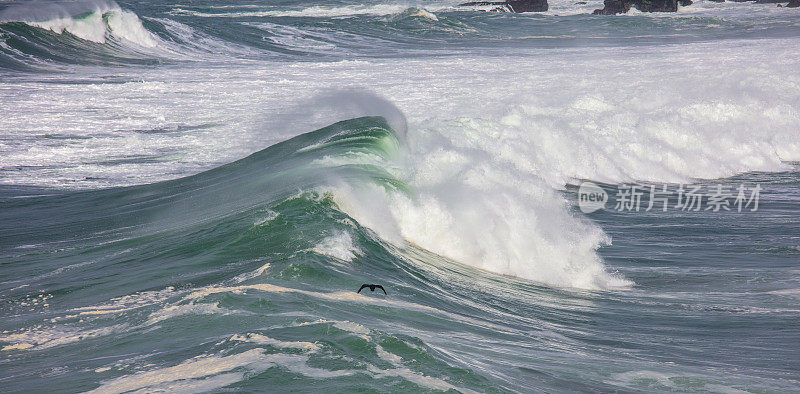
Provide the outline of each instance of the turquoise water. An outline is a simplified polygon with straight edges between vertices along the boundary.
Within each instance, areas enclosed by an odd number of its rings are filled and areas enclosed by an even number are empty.
[[[0,22],[0,84],[4,115],[0,131],[0,392],[240,391],[245,392],[526,392],[595,391],[792,392],[800,385],[800,308],[800,166],[797,58],[797,17],[771,5],[698,3],[680,15],[585,16],[600,4],[553,3],[544,15],[514,15],[454,9],[446,2],[360,4],[287,2],[89,3],[32,8],[18,2],[2,6]],[[673,194],[666,210],[614,210],[622,185],[698,185],[708,193],[720,185],[733,193],[741,185],[761,187],[758,209],[681,211]],[[577,192],[584,181],[597,182],[611,198],[604,210],[582,213]],[[388,294],[356,291],[363,283],[383,284]]]

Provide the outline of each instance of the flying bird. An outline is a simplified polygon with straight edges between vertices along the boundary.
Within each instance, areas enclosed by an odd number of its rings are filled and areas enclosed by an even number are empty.
[[[377,288],[383,291],[385,293],[384,294],[388,295],[383,287],[384,286],[373,284],[363,284],[357,292],[358,293],[359,293],[365,288],[369,288],[371,292],[372,291],[374,292],[376,288]]]

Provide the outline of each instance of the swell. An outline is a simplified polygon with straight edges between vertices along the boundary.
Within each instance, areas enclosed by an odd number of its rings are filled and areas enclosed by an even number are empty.
[[[419,246],[450,259],[487,270],[560,286],[594,288],[628,285],[626,281],[606,273],[595,250],[607,239],[599,228],[571,215],[562,196],[543,185],[535,185],[543,195],[529,203],[530,195],[508,186],[490,191],[445,184],[435,188],[413,184],[404,167],[405,146],[383,118],[367,117],[343,122],[279,143],[241,160],[191,177],[148,185],[39,196],[5,193],[0,231],[5,235],[0,243],[15,269],[2,276],[8,292],[22,283],[11,278],[35,278],[52,269],[52,258],[62,267],[98,260],[98,264],[80,269],[84,274],[72,273],[78,282],[91,279],[110,287],[109,277],[123,263],[130,265],[122,279],[114,279],[117,290],[142,291],[141,283],[147,283],[147,288],[181,285],[165,278],[184,263],[197,267],[180,282],[213,283],[232,261],[253,261],[268,255],[284,259],[305,250],[344,262],[365,254],[357,245],[366,243],[391,260],[405,260],[405,248]],[[306,267],[297,273],[307,282],[329,277],[338,269],[328,261],[320,266]],[[258,245],[263,238],[286,240],[277,247]]]
[[[235,59],[337,60],[341,59],[447,54],[478,50],[484,53],[500,50],[528,51],[532,48],[557,48],[647,45],[730,39],[796,37],[798,24],[794,15],[761,9],[744,17],[738,9],[710,10],[700,6],[680,15],[631,15],[620,18],[601,18],[585,15],[584,8],[572,9],[573,5],[555,4],[556,14],[536,15],[509,15],[454,8],[450,2],[428,4],[424,7],[411,7],[407,4],[390,2],[365,6],[307,5],[280,5],[215,7],[190,4],[167,5],[145,2],[137,4],[134,10],[124,9],[112,1],[84,0],[77,2],[41,2],[12,4],[0,9],[0,67],[13,70],[32,70],[62,65],[108,65],[115,66],[168,63],[187,60],[228,61]]]
[[[112,358],[150,357],[151,349],[170,349],[142,369],[100,365],[85,370],[89,375],[110,372],[83,380],[85,373],[64,375],[61,385],[77,392],[101,386],[98,391],[174,389],[174,384],[197,384],[196,390],[209,390],[248,380],[245,375],[216,375],[218,371],[241,370],[259,374],[275,365],[301,376],[326,379],[353,375],[361,384],[378,389],[388,379],[435,390],[491,389],[485,377],[472,373],[458,355],[446,355],[422,341],[427,330],[455,320],[465,329],[497,329],[513,337],[552,336],[545,330],[507,329],[508,310],[494,301],[498,295],[521,306],[517,292],[557,306],[556,315],[575,313],[569,301],[561,306],[557,291],[522,280],[487,274],[470,267],[470,260],[456,262],[414,245],[423,240],[398,241],[382,238],[379,232],[367,225],[369,212],[351,210],[360,201],[370,201],[371,207],[396,200],[413,213],[425,208],[417,185],[407,184],[403,164],[408,149],[403,130],[393,130],[382,117],[362,117],[337,123],[269,147],[243,159],[194,176],[148,185],[78,192],[1,190],[3,210],[0,214],[0,295],[11,302],[0,305],[0,314],[4,316],[0,345],[9,357],[28,357],[37,370],[52,362],[51,353],[83,362],[86,348],[113,354]],[[396,336],[361,324],[362,320],[398,316],[412,330]],[[353,287],[365,282],[383,283],[393,297],[382,299],[354,293]],[[12,378],[11,387],[41,388],[39,376]],[[362,360],[349,367],[323,365],[329,355]],[[512,320],[527,327],[537,322],[534,312]],[[512,375],[501,374],[501,382],[518,380]],[[556,269],[568,261],[545,261]],[[235,327],[216,319],[237,319]],[[509,350],[516,345],[505,341],[499,345]],[[209,319],[198,326],[195,319]],[[404,356],[416,354],[411,362]]]
[[[395,137],[383,120],[364,118],[334,125],[272,146],[243,159],[194,176],[148,185],[79,192],[50,192],[46,195],[27,195],[23,192],[6,190],[3,194],[0,247],[10,268],[2,273],[3,293],[10,297],[30,286],[45,287],[76,302],[119,296],[148,289],[214,283],[230,274],[231,264],[250,262],[270,256],[287,258],[321,243],[317,236],[331,237],[337,234],[330,225],[348,222],[343,214],[334,212],[328,198],[313,189],[332,177],[374,179],[378,182],[387,177],[379,169],[367,166],[342,166],[325,168],[314,163],[315,158],[344,149],[350,152],[366,149],[373,155],[389,155]],[[323,252],[336,255],[336,238],[319,248]],[[269,227],[277,213],[283,216]],[[60,280],[62,274],[68,274],[71,280]],[[180,280],[170,276],[182,272]],[[311,239],[302,235],[313,231]]]
[[[301,189],[316,185],[328,177],[335,176],[341,168],[330,168],[324,174],[310,170],[317,167],[312,159],[339,148],[338,144],[345,143],[349,149],[363,148],[382,138],[395,138],[385,121],[367,118],[339,123],[277,144],[235,162],[189,177],[146,185],[71,193],[50,192],[46,197],[11,191],[4,193],[4,201],[10,209],[4,210],[3,232],[10,235],[3,238],[3,246],[20,245],[36,241],[51,242],[69,242],[96,234],[106,234],[117,230],[143,227],[147,235],[166,229],[179,229],[215,218],[229,216],[258,205],[277,201]],[[379,143],[370,149],[371,154],[388,154]],[[374,168],[361,167],[361,176]],[[63,228],[68,226],[72,231],[64,235]],[[281,185],[277,188],[268,188],[276,183]]]
[[[113,1],[99,0],[83,0],[74,2],[53,1],[12,4],[0,9],[0,67],[17,71],[28,71],[60,69],[70,65],[130,66],[170,63],[182,61],[202,61],[228,60],[232,57],[241,58],[251,53],[242,43],[226,41],[174,20],[152,16],[141,16],[136,12],[121,7]],[[276,55],[266,47],[267,51],[262,57]]]
[[[97,1],[73,2],[20,3],[8,6],[0,10],[0,54],[3,64],[13,69],[30,69],[54,63],[71,64],[103,64],[108,65],[153,63],[157,58],[157,48],[161,40],[158,36],[149,31],[134,12],[120,8],[115,2]]]

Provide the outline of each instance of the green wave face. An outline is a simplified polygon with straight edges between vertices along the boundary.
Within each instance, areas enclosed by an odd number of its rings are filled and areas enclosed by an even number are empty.
[[[0,188],[0,297],[0,345],[4,391],[154,391],[159,390],[272,392],[299,391],[496,392],[565,389],[577,391],[630,390],[666,390],[646,372],[656,362],[640,359],[638,338],[626,337],[644,316],[654,317],[647,327],[670,340],[654,344],[657,357],[674,355],[673,339],[675,316],[683,316],[686,307],[671,297],[643,296],[641,291],[594,291],[556,288],[485,271],[446,259],[412,243],[389,241],[344,212],[347,191],[376,190],[398,197],[370,206],[370,192],[358,195],[361,214],[387,202],[424,199],[424,186],[409,187],[403,163],[407,145],[382,117],[364,117],[345,121],[287,140],[232,163],[189,177],[149,185],[78,192]],[[731,377],[724,381],[713,372],[675,365],[669,381],[682,391],[722,383],[729,387],[785,387],[781,375],[768,375],[754,385],[748,378]],[[762,326],[774,318],[768,314],[756,320],[737,307],[697,302],[703,315],[724,316],[723,329]],[[382,284],[389,294],[355,292],[364,283]],[[630,223],[613,217],[603,219],[608,227],[627,229]],[[725,337],[702,347],[701,351],[715,355]],[[41,374],[59,368],[70,368],[55,380]],[[481,217],[476,223],[486,238],[492,234]],[[792,259],[796,251],[790,248],[778,251],[785,260]],[[780,337],[768,345],[775,349],[787,348]],[[635,349],[631,357],[619,357],[619,349]],[[726,287],[742,276],[719,278]],[[655,280],[646,273],[636,278],[645,282]],[[649,222],[658,234],[657,217]],[[476,194],[456,195],[471,201]],[[688,247],[707,248],[705,241]],[[647,255],[634,249],[629,255]],[[632,376],[625,371],[645,371]]]
[[[548,13],[510,14],[453,6],[468,0],[314,0],[184,1],[0,0],[0,287],[0,392],[548,392],[795,392],[800,385],[799,294],[800,139],[798,9],[751,3],[698,1],[676,13],[591,15],[604,1],[550,0]],[[635,180],[659,187],[662,181],[691,182],[708,192],[763,185],[758,212],[721,211],[673,209],[622,210],[619,181],[648,194]],[[580,208],[581,182],[589,180],[608,194],[606,209],[584,214]],[[290,135],[295,137],[199,174],[194,170],[241,154],[257,134],[264,146]],[[347,119],[355,114],[386,114],[346,120],[296,137],[321,119]],[[388,292],[361,290],[362,284],[381,284]]]
[[[248,391],[267,383],[276,390],[318,387],[320,376],[332,379],[325,386],[337,391],[356,387],[380,390],[388,385],[400,391],[470,387],[483,391],[493,389],[485,378],[446,360],[416,336],[387,334],[356,323],[364,317],[405,319],[420,324],[440,324],[445,312],[404,299],[419,292],[413,288],[429,274],[411,264],[417,257],[407,257],[339,210],[325,182],[335,179],[353,184],[371,184],[407,192],[408,188],[401,180],[389,175],[390,160],[399,156],[401,143],[383,118],[367,117],[341,122],[270,147],[238,161],[190,177],[150,185],[43,196],[4,195],[0,226],[4,267],[0,275],[2,297],[13,300],[25,297],[31,285],[43,289],[55,300],[50,311],[35,324],[45,331],[117,332],[131,339],[108,341],[104,335],[87,335],[76,343],[54,344],[43,338],[33,344],[32,363],[45,362],[51,356],[80,358],[85,349],[104,354],[148,353],[150,349],[163,349],[158,362],[177,364],[185,360],[187,347],[200,357],[220,362],[251,377],[231,386]],[[153,389],[132,371],[110,370],[103,387],[110,390],[138,386]],[[354,293],[362,283],[381,283],[393,293],[394,301],[387,302]],[[86,390],[94,387],[78,374],[59,382],[63,390]],[[33,322],[20,316],[4,323],[4,329],[23,330]],[[125,305],[87,310],[84,305],[111,305],[121,302]],[[39,383],[22,379],[14,382],[29,389]],[[178,339],[167,339],[170,332],[182,332]],[[85,366],[88,375],[100,367]]]
[[[4,278],[33,276],[52,267],[76,264],[95,259],[103,260],[87,274],[86,280],[96,281],[113,295],[170,286],[180,287],[215,283],[229,274],[230,265],[277,258],[285,262],[285,272],[324,272],[325,260],[318,257],[308,260],[296,251],[310,250],[329,233],[345,230],[361,242],[368,242],[368,236],[358,225],[337,210],[330,197],[315,190],[333,178],[347,179],[352,182],[378,182],[401,186],[402,182],[389,176],[378,164],[342,164],[330,167],[314,162],[323,157],[348,157],[361,153],[382,158],[396,154],[397,141],[388,125],[381,118],[362,118],[336,124],[268,148],[236,162],[190,177],[156,184],[6,201],[2,219],[3,249],[10,251],[15,270],[3,274]],[[98,290],[79,279],[57,291],[71,293],[76,301]],[[36,253],[14,254],[14,248],[26,244],[41,245]],[[306,282],[322,274],[294,278]],[[378,247],[377,241],[369,241],[373,247]],[[123,273],[116,269],[125,266]]]
[[[206,226],[271,207],[303,191],[310,191],[339,178],[357,182],[375,182],[406,190],[405,184],[390,174],[390,161],[399,156],[399,142],[394,132],[382,118],[366,117],[337,123],[328,127],[296,137],[265,149],[235,162],[190,177],[148,185],[62,194],[54,196],[21,199],[11,195],[1,226],[8,236],[3,238],[4,246],[33,241],[68,242],[81,238],[94,239],[98,237],[106,241],[123,234],[158,235],[162,230],[179,231],[198,225]],[[64,226],[72,228],[73,238],[68,239],[59,234]]]

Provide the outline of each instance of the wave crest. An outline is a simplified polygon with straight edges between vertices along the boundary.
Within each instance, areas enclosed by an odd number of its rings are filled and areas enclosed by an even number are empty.
[[[411,141],[412,146],[402,171],[393,170],[408,188],[399,188],[379,183],[350,183],[333,186],[334,200],[339,208],[361,224],[373,230],[382,238],[397,245],[403,245],[408,242],[455,261],[485,270],[558,286],[591,289],[629,287],[631,282],[608,273],[596,251],[600,246],[610,243],[608,236],[598,227],[587,220],[573,215],[565,198],[537,176],[498,162],[478,151],[430,141],[423,143]]]
[[[157,46],[157,37],[145,28],[136,13],[122,9],[116,2],[96,1],[84,1],[65,3],[58,2],[46,3],[36,3],[15,5],[0,11],[0,23],[20,22],[31,26],[49,30],[59,34],[68,33],[81,39],[98,43],[105,43],[109,38],[122,40],[143,47],[152,48]]]

